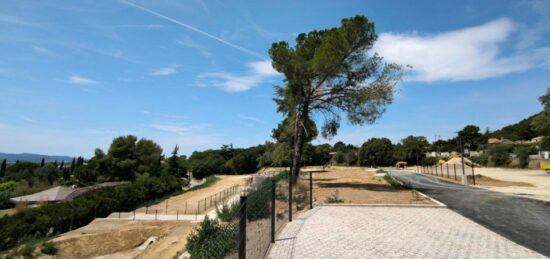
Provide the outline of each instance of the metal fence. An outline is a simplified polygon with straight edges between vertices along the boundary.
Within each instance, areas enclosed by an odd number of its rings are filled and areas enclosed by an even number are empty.
[[[291,193],[289,187],[289,173],[281,173],[270,178],[252,188],[243,192],[238,203],[226,203],[218,209],[218,221],[211,222],[210,218],[202,222],[202,228],[210,228],[211,233],[215,232],[215,238],[205,243],[199,258],[264,258],[269,250],[270,245],[276,241],[277,234],[291,218],[293,214],[311,208],[312,204],[311,197],[311,183],[310,174],[302,174],[296,179]],[[292,192],[292,199],[288,198]]]
[[[469,183],[471,181],[476,186],[475,171],[475,164],[470,165],[452,164],[439,164],[437,165],[427,165],[429,166],[421,165],[417,166],[417,172],[424,174],[433,175],[439,177],[445,178],[456,181],[461,181],[463,173],[465,174]]]

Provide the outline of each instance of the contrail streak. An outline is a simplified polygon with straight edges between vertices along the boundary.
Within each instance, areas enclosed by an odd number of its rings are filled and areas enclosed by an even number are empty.
[[[266,57],[258,53],[227,41],[213,35],[197,28],[179,21],[175,19],[156,12],[147,8],[131,2],[124,0],[120,0],[121,3],[128,5],[146,12],[183,27],[201,34],[224,44],[239,50],[245,53],[261,59],[266,61]]]

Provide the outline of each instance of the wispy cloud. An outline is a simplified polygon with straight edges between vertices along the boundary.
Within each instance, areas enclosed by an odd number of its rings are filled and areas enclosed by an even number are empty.
[[[153,124],[152,123],[151,128],[165,132],[171,133],[179,135],[187,135],[194,131],[204,129],[204,126],[198,125],[192,125],[190,126],[186,125],[164,124]]]
[[[134,28],[139,29],[139,28],[152,29],[158,29],[165,28],[166,26],[158,24],[123,24],[119,25],[115,25],[111,27],[114,28],[130,28],[130,29]]]
[[[265,124],[266,124],[266,122],[258,118],[252,116],[242,115],[243,114],[239,115],[239,118],[243,120],[251,121],[256,123]]]
[[[145,110],[141,112],[143,113],[143,114],[151,116],[159,117],[171,119],[181,119],[186,118],[186,116],[174,114],[168,113],[153,112],[151,111]]]
[[[212,58],[212,53],[205,47],[193,41],[191,38],[187,37],[179,40],[176,40],[175,43],[184,47],[195,49],[199,51],[200,54],[209,59]]]
[[[170,66],[156,69],[150,73],[152,74],[150,75],[157,76],[167,76],[172,75],[177,73],[178,71],[177,72],[178,65],[172,65]]]
[[[442,80],[457,81],[482,79],[501,76],[511,73],[524,71],[543,64],[544,57],[540,57],[541,52],[548,54],[543,50],[530,50],[506,55],[502,55],[501,44],[507,41],[511,33],[515,31],[517,26],[511,19],[499,19],[477,26],[442,33],[435,35],[401,34],[381,33],[373,51],[378,52],[388,61],[412,66],[412,73],[407,80],[429,82]]]
[[[223,72],[203,73],[198,76],[198,81],[197,85],[200,87],[216,87],[228,92],[239,92],[246,91],[262,83],[269,81],[274,77],[280,75],[279,73],[272,68],[271,61],[260,61],[256,62],[251,62],[247,64],[248,69],[248,73],[239,75],[231,73]]]
[[[266,57],[254,51],[236,44],[227,41],[195,27],[175,19],[159,13],[140,5],[124,0],[120,0],[120,2],[127,5],[141,10],[158,17],[178,25],[185,28],[193,31],[215,40],[221,43],[236,49],[252,56],[262,59],[266,59]]]
[[[74,75],[69,78],[67,82],[71,84],[82,85],[91,85],[100,83],[98,81],[83,77],[82,76]]]
[[[18,26],[35,27],[43,27],[43,24],[26,20],[15,16],[4,15],[0,15],[0,23],[5,23]]]
[[[45,47],[33,46],[32,48],[34,52],[39,54],[49,56],[53,56],[54,54],[53,52],[48,49],[44,48]]]

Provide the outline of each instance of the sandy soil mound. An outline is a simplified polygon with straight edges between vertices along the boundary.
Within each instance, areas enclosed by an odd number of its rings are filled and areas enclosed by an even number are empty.
[[[146,222],[128,221],[124,222],[109,220],[96,220],[87,226],[71,232],[54,239],[53,241],[59,250],[58,254],[58,258],[88,258],[116,253],[127,250],[132,250],[140,245],[151,236],[165,236],[168,231],[179,228],[191,229],[195,224],[184,222]],[[162,241],[160,240],[152,246],[155,246]]]

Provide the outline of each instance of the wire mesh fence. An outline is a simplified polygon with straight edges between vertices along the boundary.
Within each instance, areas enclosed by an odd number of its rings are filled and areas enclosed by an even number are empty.
[[[244,190],[238,202],[225,202],[217,207],[217,219],[206,218],[192,236],[189,242],[189,251],[193,258],[265,258],[271,243],[275,241],[277,234],[290,219],[291,215],[310,208],[311,204],[310,173],[302,174],[296,178],[292,191],[292,203],[289,197],[290,192],[289,185],[289,175],[286,171],[270,177],[262,179],[262,183],[254,184],[255,187]]]

